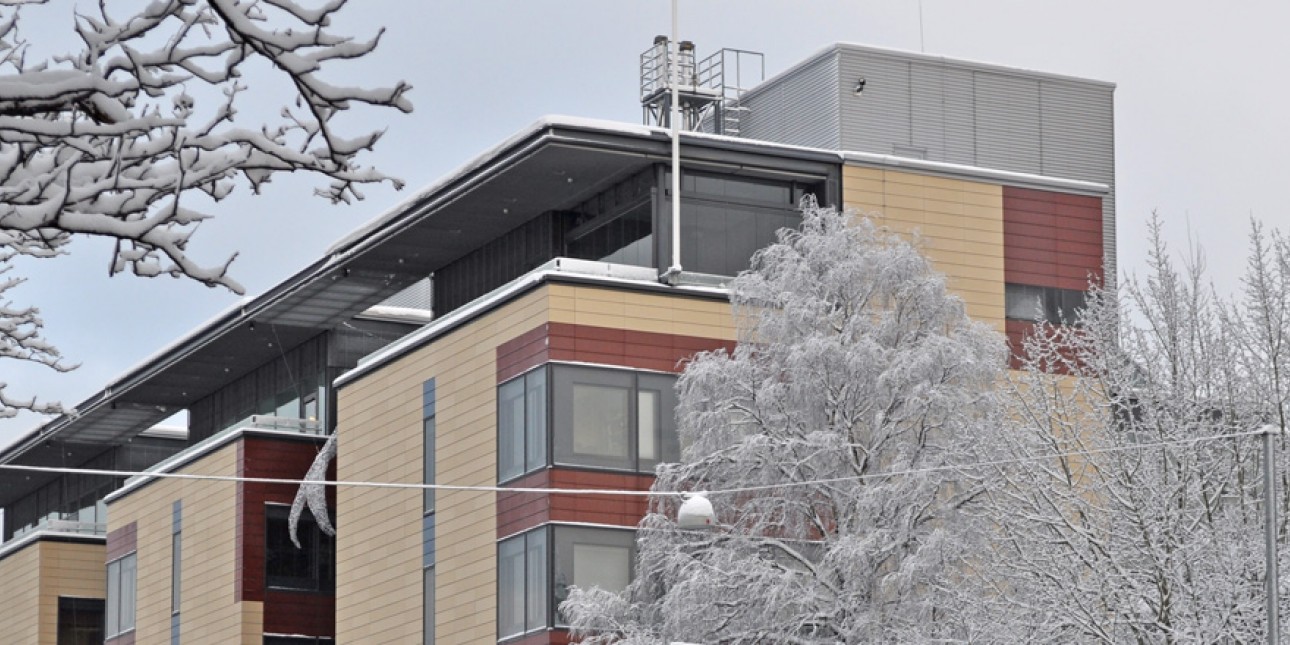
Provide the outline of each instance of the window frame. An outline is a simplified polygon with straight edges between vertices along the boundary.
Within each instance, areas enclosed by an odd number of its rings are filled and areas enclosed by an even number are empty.
[[[1065,326],[1079,326],[1082,313],[1087,307],[1087,291],[1018,283],[1005,283],[1005,319],[1021,321],[1033,323],[1037,322]],[[1037,312],[1042,317],[1036,318]]]
[[[111,639],[135,631],[137,624],[137,551],[132,551],[106,564],[107,576],[107,585],[105,603],[104,639]],[[129,572],[130,605],[127,612],[124,602],[127,596],[123,593],[126,588],[127,568]]]
[[[90,638],[94,643],[103,643],[106,639],[106,599],[65,596],[60,595],[57,599],[57,637],[59,644],[64,642],[65,630],[70,630],[74,640],[81,630],[88,628],[96,638]],[[98,620],[97,625],[89,626],[78,620],[84,613],[98,613]]]
[[[497,642],[515,641],[533,633],[555,628],[561,629],[569,627],[559,612],[559,604],[567,598],[568,589],[573,583],[570,576],[574,570],[573,554],[578,544],[625,549],[626,580],[629,585],[636,574],[636,529],[629,527],[602,525],[581,525],[549,523],[497,540]],[[502,605],[504,600],[517,601],[505,593],[502,576],[503,549],[517,545],[523,578],[512,581],[512,591],[518,590],[521,595],[518,601],[523,610],[523,630],[502,634]],[[531,623],[529,613],[535,608],[532,593],[541,595],[540,618]],[[531,561],[533,550],[531,542],[540,539],[541,562],[534,565]],[[535,581],[531,576],[532,572],[540,568],[541,579]],[[596,536],[604,537],[611,535],[615,537],[597,540]],[[565,562],[565,552],[571,561]]]
[[[312,514],[302,513],[298,526],[297,533],[303,537],[303,531],[310,531],[315,535],[311,543],[302,546],[300,550],[313,549],[310,558],[312,571],[308,579],[312,586],[297,586],[292,582],[286,582],[284,577],[270,573],[270,546],[268,537],[273,523],[282,522],[282,535],[287,535],[290,510],[290,505],[266,502],[264,514],[265,521],[264,564],[264,584],[266,591],[276,591],[296,593],[310,593],[333,594],[335,589],[335,551],[334,538],[323,533]],[[324,540],[331,543],[330,551],[324,547]],[[328,554],[331,558],[330,566],[323,560]],[[287,544],[291,549],[295,548],[288,540]],[[330,516],[335,517],[334,509]]]
[[[497,471],[499,483],[506,484],[548,467],[566,467],[610,472],[652,474],[659,463],[680,460],[680,444],[675,419],[677,396],[675,390],[676,374],[614,366],[549,362],[497,384]],[[620,458],[575,452],[574,393],[577,385],[624,388],[628,391],[625,419],[627,424],[626,455]],[[655,425],[653,440],[655,457],[641,457],[642,392],[657,393],[657,401],[652,420]],[[544,397],[539,415],[542,426],[539,436],[529,424],[534,406],[531,397],[534,390],[529,383],[534,379],[540,379]],[[524,424],[508,428],[515,411],[514,406],[522,400]],[[518,469],[510,462],[522,456],[523,462]],[[535,442],[540,449],[540,456],[530,453]],[[522,442],[520,446],[511,445],[512,440]]]
[[[512,481],[550,466],[552,446],[551,435],[552,400],[550,364],[543,364],[498,384],[496,388],[497,462],[497,475],[500,482]],[[524,418],[517,428],[503,428],[503,406],[517,399]],[[531,399],[534,389],[531,383],[541,380],[542,395],[539,399],[543,407],[538,416],[543,426],[536,430],[531,423],[532,404]],[[516,452],[512,446],[510,451],[502,449],[510,447],[503,432],[510,432],[512,439],[518,439],[518,471],[504,461],[508,452]],[[503,390],[517,383],[520,383],[518,397],[503,398]]]

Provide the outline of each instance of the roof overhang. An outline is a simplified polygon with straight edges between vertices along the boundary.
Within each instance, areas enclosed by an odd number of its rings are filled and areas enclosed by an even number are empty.
[[[336,244],[324,256],[262,295],[230,308],[136,366],[76,407],[74,414],[64,414],[31,431],[0,452],[0,463],[48,463],[56,452],[62,465],[76,465],[110,446],[119,445],[324,330],[333,329],[472,250],[548,210],[572,207],[632,174],[670,158],[670,139],[666,129],[552,116],[538,122],[390,210]],[[786,177],[835,176],[841,160],[837,152],[706,135],[684,133],[682,147],[686,168],[714,168],[726,173]],[[31,490],[33,479],[0,472],[0,486]]]

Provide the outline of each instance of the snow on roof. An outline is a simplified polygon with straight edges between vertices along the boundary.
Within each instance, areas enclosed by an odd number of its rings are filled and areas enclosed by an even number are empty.
[[[481,315],[554,276],[575,276],[604,284],[624,286],[641,286],[660,287],[656,269],[565,258],[556,258],[410,334],[361,359],[356,367],[336,378],[333,383],[335,387],[340,387],[359,378],[383,365]],[[728,297],[728,290],[718,287],[685,285],[666,288],[680,294],[687,294]]]

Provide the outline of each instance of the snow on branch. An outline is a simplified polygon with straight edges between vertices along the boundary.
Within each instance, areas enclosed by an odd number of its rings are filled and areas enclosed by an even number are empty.
[[[184,276],[241,293],[243,289],[228,273],[228,262],[206,268],[189,259],[187,245],[195,225],[207,215],[195,212],[185,195],[197,190],[217,200],[229,194],[240,176],[255,190],[277,173],[305,171],[330,179],[319,193],[335,202],[359,199],[356,184],[397,180],[357,164],[354,157],[380,140],[381,130],[346,135],[335,131],[332,117],[358,103],[411,111],[404,82],[382,88],[342,87],[323,81],[324,64],[332,60],[361,58],[376,49],[381,33],[362,41],[330,32],[327,27],[346,0],[331,0],[314,9],[289,0],[211,0],[187,2],[157,0],[121,19],[102,2],[93,13],[77,13],[74,29],[82,49],[37,62],[27,57],[30,45],[20,30],[23,5],[0,6],[0,235],[0,245],[16,254],[45,256],[58,253],[73,235],[107,236],[120,240],[110,272],[132,270],[135,274]],[[294,90],[294,102],[281,110],[278,122],[249,127],[235,124],[235,101],[247,88],[243,71],[254,66],[271,69]]]
[[[206,285],[245,292],[228,270],[236,254],[209,267],[190,256],[188,245],[212,202],[225,198],[240,182],[257,191],[279,173],[305,172],[320,176],[324,184],[314,192],[336,203],[362,199],[357,185],[387,181],[399,188],[403,182],[357,163],[358,155],[376,144],[384,130],[339,132],[334,117],[359,104],[411,112],[407,83],[385,87],[347,87],[326,82],[328,62],[366,57],[379,45],[382,31],[365,40],[334,33],[329,26],[348,0],[326,0],[310,8],[291,0],[153,0],[149,2],[77,5],[65,46],[41,35],[40,52],[64,46],[63,54],[41,55],[22,29],[24,16],[58,0],[0,1],[0,268],[3,274],[15,256],[46,258],[60,255],[77,235],[116,239],[108,274],[186,277]],[[5,306],[0,312],[0,357],[30,361],[64,370],[56,349],[42,341],[36,310]],[[238,102],[246,92],[265,93],[269,88],[252,89],[249,79],[266,77],[286,104],[263,123],[238,122]],[[58,406],[5,397],[0,385],[0,417],[21,409],[57,412]]]

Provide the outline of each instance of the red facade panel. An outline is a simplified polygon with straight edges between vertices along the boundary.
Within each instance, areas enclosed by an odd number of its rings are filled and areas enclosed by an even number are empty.
[[[1103,254],[1102,235],[1102,207],[1100,198],[1004,186],[1003,193],[1005,281],[1009,283],[1077,290],[1085,290],[1090,279],[1100,282],[1102,275]]]
[[[497,347],[497,376],[500,383],[548,361],[574,361],[669,372],[679,372],[686,361],[699,352],[721,349],[733,351],[734,341],[552,322],[541,325]]]
[[[522,493],[498,493],[497,533],[499,538],[511,535],[551,522],[580,522],[628,527],[635,527],[648,509],[648,496],[600,496]],[[556,467],[529,474],[505,485],[518,488],[555,488],[648,491],[654,480],[654,476],[644,474],[603,472],[560,467]]]
[[[108,533],[105,542],[105,562],[111,562],[137,550],[137,522],[132,522],[124,526]]]
[[[269,484],[242,482],[237,487],[237,531],[234,600],[264,600],[264,632],[269,633],[332,637],[334,633],[335,601],[332,593],[267,590],[265,582],[265,509],[267,503],[292,504],[298,487],[291,484]],[[246,436],[238,442],[238,475],[242,477],[278,479],[301,479],[312,464],[320,447],[316,442],[251,436]],[[334,507],[334,487],[327,487],[328,505]],[[335,479],[334,461],[327,477]]]

